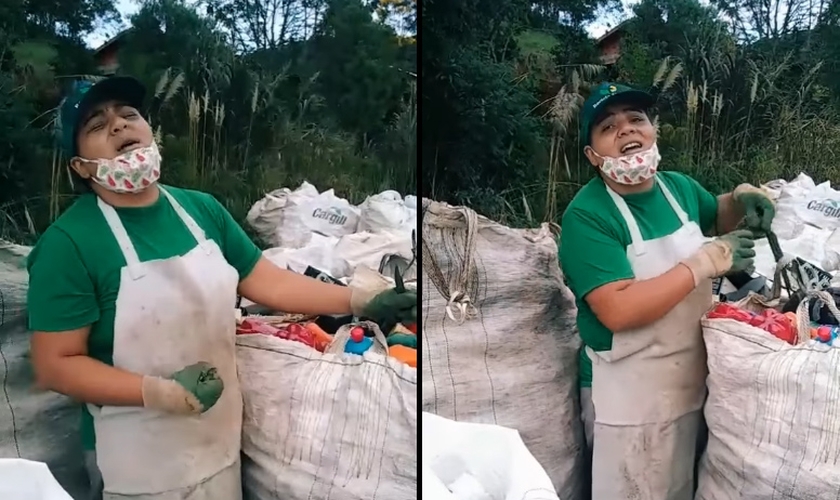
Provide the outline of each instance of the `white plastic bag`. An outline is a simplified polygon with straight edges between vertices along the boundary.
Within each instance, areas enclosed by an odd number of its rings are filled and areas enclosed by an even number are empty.
[[[308,230],[322,235],[338,237],[355,233],[359,223],[359,209],[351,204],[345,199],[336,196],[333,189],[329,189],[316,197],[308,200],[295,208],[296,216]]]
[[[805,343],[793,346],[756,327],[731,319],[704,319],[702,323],[709,370],[707,381],[709,395],[704,409],[709,431],[708,445],[701,462],[696,500],[835,499],[840,489],[840,468],[836,462],[840,452],[840,378],[840,348]],[[749,300],[742,304],[749,308]]]
[[[529,451],[516,430],[496,425],[457,422],[423,411],[422,464],[424,471],[424,488],[426,484],[426,473],[430,476],[428,483],[431,491],[424,490],[423,498],[430,500],[559,500],[550,479],[540,464]]]
[[[71,496],[62,488],[45,463],[19,459],[0,459],[0,498],[11,500],[73,500]]]
[[[338,237],[355,232],[358,225],[359,209],[351,205],[347,200],[337,197],[332,189],[319,194],[318,189],[305,181],[295,192],[285,188],[273,191],[254,204],[245,219],[257,232],[261,239],[272,246],[286,248],[301,248],[311,241],[313,233]]]
[[[287,237],[278,239],[277,229],[290,224],[294,226],[294,221],[289,219],[288,214],[293,208],[307,200],[317,197],[319,193],[313,185],[305,182],[295,191],[285,188],[277,189],[267,194],[253,205],[246,216],[247,222],[257,233],[263,241],[273,246],[299,245],[295,238],[305,240],[301,245],[308,241],[308,235],[298,227],[292,227],[289,233],[284,235]]]
[[[805,223],[819,229],[831,231],[840,228],[840,192],[832,188],[828,181],[817,186],[810,177],[803,173],[794,180],[782,187],[777,202],[777,211],[772,230],[782,239],[792,239],[800,234]]]
[[[359,224],[359,231],[378,233],[387,231],[398,232],[409,232],[416,227],[416,210],[410,209],[397,191],[389,190],[367,198],[361,206],[361,216]],[[416,196],[414,202],[416,208]]]
[[[343,340],[349,337],[349,327],[336,333],[336,342],[323,354],[301,343],[262,335],[241,335],[237,337],[238,372],[244,400],[242,450],[247,458],[243,463],[243,485],[246,498],[253,500],[301,499],[370,500],[375,498],[396,500],[417,498],[417,370],[387,356],[384,337],[380,333],[376,345],[362,356],[343,354]]]

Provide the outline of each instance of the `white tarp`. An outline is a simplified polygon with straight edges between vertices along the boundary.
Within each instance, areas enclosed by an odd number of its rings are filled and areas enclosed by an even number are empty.
[[[516,430],[496,425],[458,422],[423,412],[422,438],[423,496],[423,500],[559,500],[550,479],[543,468],[529,451]]]
[[[422,374],[423,410],[456,421],[495,424],[517,430],[528,449],[545,469],[561,500],[578,500],[584,493],[584,443],[579,411],[578,378],[578,358],[579,340],[575,326],[576,309],[571,291],[564,285],[557,259],[557,245],[547,225],[537,230],[519,230],[506,227],[479,216],[469,209],[424,200],[422,235]]]
[[[30,333],[27,329],[25,308],[28,277],[25,267],[25,259],[31,248],[0,241],[0,353],[3,359],[0,363],[0,376],[6,395],[0,402],[0,458],[19,458],[46,463],[54,476],[65,489],[76,498],[84,498],[89,489],[88,477],[84,468],[79,429],[81,414],[79,406],[66,397],[52,392],[39,391],[34,386],[34,379],[29,354]],[[3,495],[2,482],[0,482],[0,498],[22,498]]]
[[[328,499],[332,500],[417,499],[417,371],[387,356],[384,337],[380,337],[376,348],[360,356],[343,354],[343,349],[350,330],[345,328],[337,333],[336,340],[327,353],[322,354],[303,344],[263,335],[240,335],[237,340],[238,371],[244,399],[242,450],[246,457],[243,463],[243,484],[247,500],[266,500]]]
[[[0,498],[11,500],[73,500],[71,496],[64,490],[52,474],[46,464],[22,459],[0,459]]]
[[[773,499],[812,500],[837,498],[840,491],[840,417],[840,348],[808,343],[793,346],[758,328],[730,319],[703,319],[703,332],[708,354],[708,399],[705,406],[705,416],[709,431],[708,444],[701,463],[696,500],[758,500]]]

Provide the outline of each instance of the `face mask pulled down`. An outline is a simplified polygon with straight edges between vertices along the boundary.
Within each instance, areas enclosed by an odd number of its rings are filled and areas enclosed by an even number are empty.
[[[656,174],[661,157],[658,151],[658,146],[654,143],[649,149],[615,158],[611,157],[606,157],[598,155],[603,161],[600,169],[607,177],[620,184],[630,186],[640,184],[650,179]]]
[[[133,150],[122,154],[112,159],[82,160],[97,164],[96,174],[91,177],[93,181],[112,192],[119,193],[139,193],[159,180],[160,174],[161,155],[156,143],[152,142],[149,146]]]

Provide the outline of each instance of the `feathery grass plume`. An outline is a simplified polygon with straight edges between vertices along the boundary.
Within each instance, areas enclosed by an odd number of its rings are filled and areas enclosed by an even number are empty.
[[[171,71],[171,67],[168,67],[162,75],[157,82],[155,89],[154,96],[157,100],[164,92],[168,85]]]
[[[687,88],[686,104],[686,108],[688,112],[689,116],[693,116],[696,112],[698,107],[698,90],[694,83],[690,82]]]
[[[214,112],[215,123],[214,123],[217,128],[221,126],[224,121],[225,117],[225,104],[221,102],[217,101],[216,106]]]
[[[181,72],[173,79],[169,87],[163,100],[163,104],[169,102],[179,91],[182,87],[185,80],[184,72]]]
[[[571,76],[570,80],[569,87],[570,92],[576,93],[579,91],[581,83],[581,78],[577,70],[573,70]]]
[[[681,75],[683,70],[683,66],[682,62],[678,62],[670,71],[664,81],[662,88],[663,93],[668,90],[673,87],[673,86]]]
[[[200,113],[200,104],[194,93],[190,92],[189,96],[188,113],[189,122],[194,123],[198,122]]]
[[[252,114],[256,112],[257,108],[258,101],[259,95],[259,82],[255,82],[254,88],[252,93],[251,108],[251,112]]]
[[[713,93],[712,104],[712,113],[715,118],[719,117],[722,111],[723,103],[722,95],[716,91]]]
[[[581,95],[568,92],[564,84],[553,98],[549,113],[551,117],[551,121],[558,130],[564,134],[569,130],[569,126],[578,114],[580,107]]]
[[[669,62],[671,56],[666,56],[660,63],[655,73],[653,78],[652,87],[655,88],[662,82],[668,69]]]

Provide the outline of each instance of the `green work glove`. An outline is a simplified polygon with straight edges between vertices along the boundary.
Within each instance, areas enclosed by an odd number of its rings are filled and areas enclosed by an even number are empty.
[[[397,323],[409,324],[416,322],[417,299],[416,291],[410,290],[398,291],[395,287],[378,293],[372,294],[363,290],[354,290],[350,300],[353,314],[357,316],[367,318],[381,325],[390,325],[390,329]]]
[[[205,362],[200,362],[184,368],[167,378],[153,377],[143,377],[143,393],[144,407],[175,414],[201,414],[214,406],[220,397],[224,389],[224,384],[215,367]]]
[[[742,184],[733,191],[733,197],[735,201],[741,205],[745,212],[745,223],[747,228],[759,234],[766,234],[770,232],[773,219],[775,216],[775,208],[773,203],[765,191],[749,184]]]
[[[725,275],[732,271],[743,271],[753,266],[755,257],[754,244],[754,233],[749,230],[737,230],[720,237],[704,245],[690,257],[681,262],[691,270],[694,277],[695,285],[699,285],[703,281]]]

